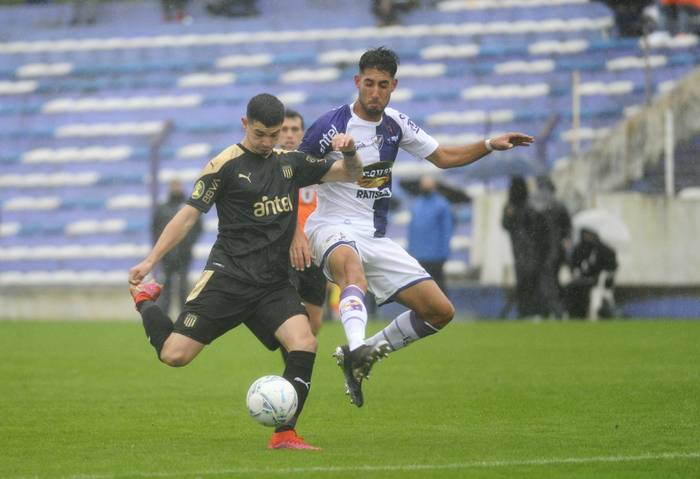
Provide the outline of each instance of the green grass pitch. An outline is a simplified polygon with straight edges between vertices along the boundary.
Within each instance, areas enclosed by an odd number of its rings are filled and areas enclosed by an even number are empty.
[[[244,327],[230,332],[207,349],[190,365],[177,370],[158,363],[138,322],[0,322],[0,478],[194,478],[198,477],[399,478],[453,477],[520,478],[700,478],[700,321],[550,322],[454,322],[444,332],[396,353],[377,365],[364,389],[366,404],[361,410],[350,405],[343,391],[342,375],[329,355],[344,336],[338,323],[326,324],[321,333],[312,391],[298,432],[324,451],[267,451],[266,444],[270,431],[248,419],[243,399],[250,383],[259,376],[282,371],[280,355],[265,351]],[[370,333],[382,324],[370,323]]]

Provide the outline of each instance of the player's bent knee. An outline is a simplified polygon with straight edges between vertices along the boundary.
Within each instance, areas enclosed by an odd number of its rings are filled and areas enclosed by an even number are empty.
[[[441,329],[451,322],[454,317],[455,309],[451,302],[448,299],[445,303],[440,305],[432,316],[430,321],[431,325],[437,328],[437,329]]]
[[[168,350],[164,349],[160,355],[160,360],[167,365],[173,367],[182,367],[187,365],[192,361],[193,357],[185,351],[173,349],[174,350]]]

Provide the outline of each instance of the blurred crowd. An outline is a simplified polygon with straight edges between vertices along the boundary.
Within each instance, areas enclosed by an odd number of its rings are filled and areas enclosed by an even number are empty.
[[[565,205],[556,198],[555,186],[548,177],[538,177],[535,191],[531,193],[524,177],[512,177],[502,217],[502,226],[509,233],[514,261],[515,287],[501,315],[506,318],[514,305],[520,318],[542,317],[563,318],[589,318],[610,317],[614,315],[614,276],[617,269],[616,251],[602,239],[599,231],[589,228],[579,228],[578,237],[574,239],[574,229],[570,215]],[[564,285],[560,279],[563,275],[568,277]]]

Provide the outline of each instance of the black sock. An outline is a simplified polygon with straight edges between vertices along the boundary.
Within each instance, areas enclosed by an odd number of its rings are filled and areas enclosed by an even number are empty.
[[[286,366],[287,358],[289,354],[285,348],[281,346],[280,348],[280,352],[282,356],[283,362]]]
[[[160,354],[165,341],[173,331],[173,324],[169,317],[153,302],[149,301],[143,301],[136,306],[141,315],[145,331],[150,343],[156,351],[158,357],[160,360]]]
[[[290,351],[287,356],[285,369],[283,377],[291,383],[297,392],[298,402],[297,411],[292,420],[288,423],[275,429],[275,432],[279,432],[294,429],[298,418],[301,413],[310,389],[312,371],[316,353],[304,351]]]

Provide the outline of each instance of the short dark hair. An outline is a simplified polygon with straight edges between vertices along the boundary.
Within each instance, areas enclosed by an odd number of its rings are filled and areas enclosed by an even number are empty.
[[[285,111],[284,118],[299,118],[301,121],[301,126],[302,130],[305,128],[303,116],[298,112],[296,110],[290,109],[286,109]]]
[[[361,73],[365,71],[365,69],[372,68],[389,73],[393,77],[395,76],[400,61],[398,55],[392,50],[382,46],[375,49],[367,50],[361,57],[359,63],[359,70]]]
[[[271,94],[263,93],[253,97],[248,103],[246,115],[249,122],[258,121],[267,127],[270,127],[282,124],[284,119],[284,106],[278,98]]]

